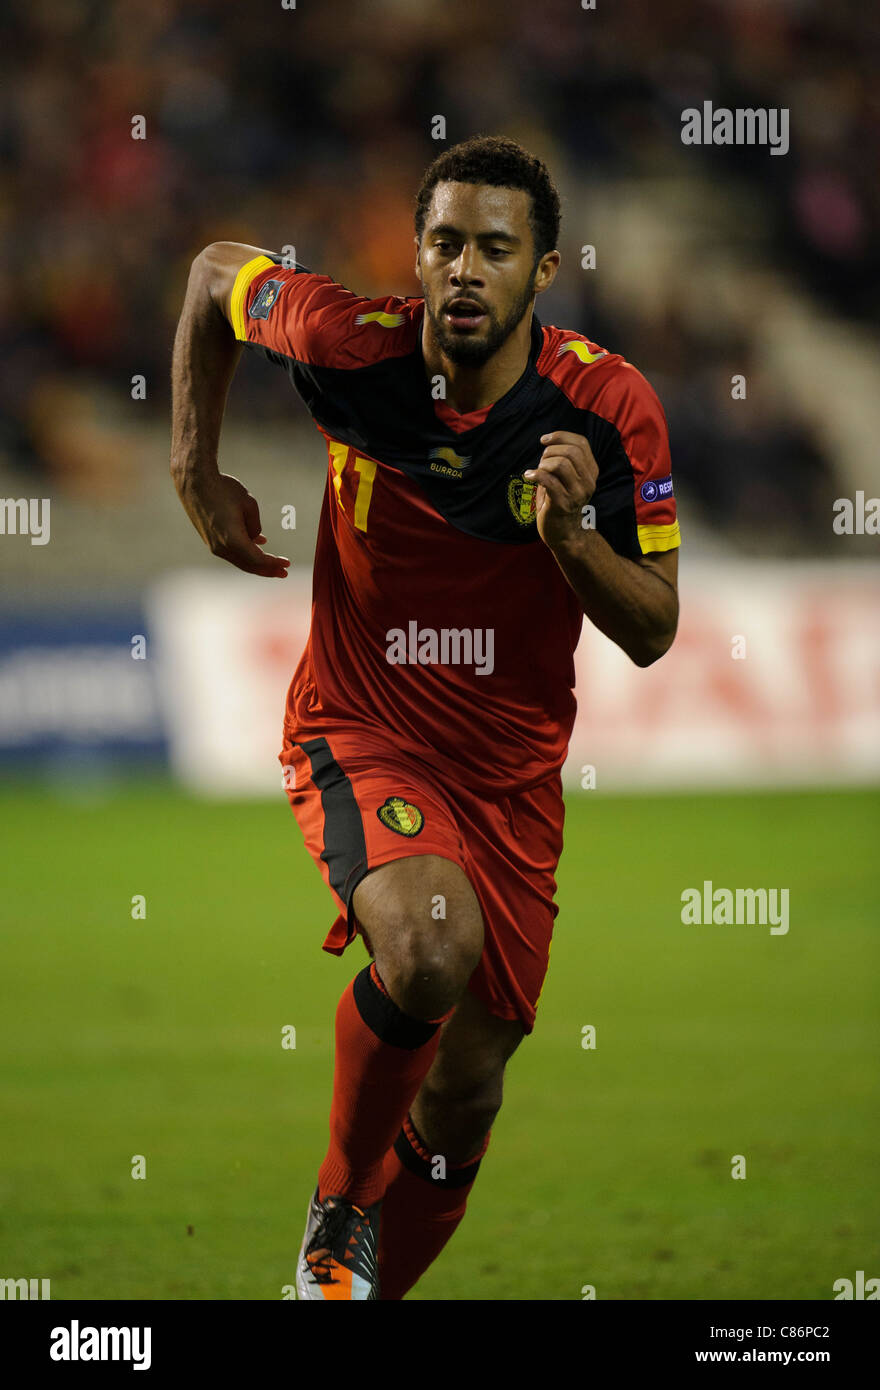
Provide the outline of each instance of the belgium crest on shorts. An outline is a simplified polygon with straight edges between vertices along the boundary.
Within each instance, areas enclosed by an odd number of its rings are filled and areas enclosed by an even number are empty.
[[[417,835],[423,827],[424,819],[422,812],[413,804],[398,796],[390,796],[378,809],[377,814],[382,823],[395,832],[408,837]]]
[[[509,479],[507,493],[508,501],[512,514],[518,523],[526,525],[534,521],[537,509],[536,495],[539,484],[533,481],[528,481],[519,475]]]

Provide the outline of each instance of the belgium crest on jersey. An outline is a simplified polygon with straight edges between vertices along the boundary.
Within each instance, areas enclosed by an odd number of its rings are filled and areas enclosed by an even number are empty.
[[[518,523],[526,526],[535,519],[537,508],[536,496],[539,483],[527,480],[520,476],[509,479],[507,493],[509,506],[512,514]]]
[[[399,834],[410,837],[417,835],[423,827],[424,817],[418,807],[399,796],[391,796],[378,808],[377,815],[384,825]]]

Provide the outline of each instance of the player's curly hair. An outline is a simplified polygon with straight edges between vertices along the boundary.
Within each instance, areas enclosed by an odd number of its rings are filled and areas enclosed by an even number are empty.
[[[535,247],[535,262],[557,246],[561,216],[559,195],[545,164],[512,139],[496,136],[475,136],[444,151],[428,166],[416,196],[415,209],[415,231],[420,242],[434,189],[441,180],[523,189],[531,195],[530,221]]]

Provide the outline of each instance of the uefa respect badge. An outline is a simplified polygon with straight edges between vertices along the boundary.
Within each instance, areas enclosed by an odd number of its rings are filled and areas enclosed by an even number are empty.
[[[673,495],[673,482],[670,474],[660,480],[648,480],[641,485],[640,494],[645,503],[650,503],[665,500]]]

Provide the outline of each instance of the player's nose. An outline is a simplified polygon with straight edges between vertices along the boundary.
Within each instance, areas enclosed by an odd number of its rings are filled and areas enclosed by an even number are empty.
[[[450,282],[456,285],[466,284],[471,285],[483,282],[480,270],[477,250],[465,244],[462,249],[458,258],[449,265]]]

